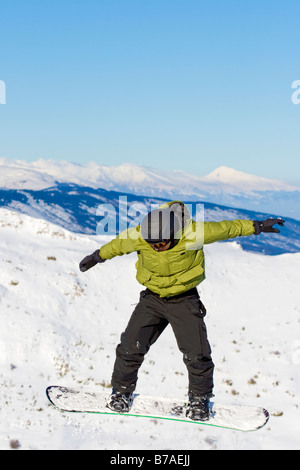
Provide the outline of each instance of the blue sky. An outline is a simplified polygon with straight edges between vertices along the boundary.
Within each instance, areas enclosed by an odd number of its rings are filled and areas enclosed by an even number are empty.
[[[237,0],[52,0],[16,0],[0,4],[0,78],[6,85],[6,104],[0,104],[0,157],[33,161],[41,158],[73,161],[83,163],[91,160],[101,164],[116,165],[126,162],[166,169],[181,169],[204,176],[222,164],[253,174],[280,179],[300,185],[300,106],[292,103],[292,82],[300,79],[299,53],[300,33],[299,23],[300,5],[298,0],[247,1]]]

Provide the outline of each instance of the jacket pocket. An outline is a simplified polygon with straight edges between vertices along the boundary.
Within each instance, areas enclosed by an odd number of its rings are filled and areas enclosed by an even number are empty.
[[[152,275],[153,274],[144,267],[140,265],[138,265],[137,268],[137,272],[136,277],[139,283],[141,283],[142,285],[146,285],[144,284],[151,279]]]

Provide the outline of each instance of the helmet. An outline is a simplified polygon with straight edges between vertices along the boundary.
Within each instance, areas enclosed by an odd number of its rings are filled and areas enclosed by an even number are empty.
[[[173,242],[181,237],[182,223],[179,218],[175,215],[174,211],[169,207],[156,209],[150,212],[146,215],[141,224],[141,232],[142,236],[148,243],[153,244],[163,242],[173,241]]]

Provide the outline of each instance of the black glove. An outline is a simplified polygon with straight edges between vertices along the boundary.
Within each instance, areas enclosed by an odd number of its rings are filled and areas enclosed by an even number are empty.
[[[270,218],[263,221],[253,221],[253,222],[255,229],[254,235],[258,235],[262,232],[269,233],[280,233],[279,229],[273,227],[273,225],[277,224],[280,226],[284,226],[285,220],[278,218],[276,219]]]
[[[97,250],[92,254],[87,256],[80,262],[79,267],[80,271],[83,272],[84,272],[95,266],[98,263],[103,263],[105,260],[101,258],[99,254],[99,250]]]

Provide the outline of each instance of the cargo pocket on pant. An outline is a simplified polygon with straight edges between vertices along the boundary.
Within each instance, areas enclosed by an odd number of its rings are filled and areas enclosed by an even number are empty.
[[[191,310],[193,314],[197,315],[198,317],[203,318],[206,316],[206,309],[200,298],[196,299],[193,299],[190,301],[192,306]]]

